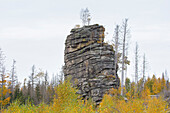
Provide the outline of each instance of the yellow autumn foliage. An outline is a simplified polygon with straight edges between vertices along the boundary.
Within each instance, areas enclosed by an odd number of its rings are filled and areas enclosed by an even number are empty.
[[[169,108],[168,107],[166,102],[164,101],[163,100],[160,96],[159,98],[153,98],[149,100],[147,106],[146,111],[149,113],[165,113],[165,109]]]
[[[84,113],[88,112],[92,113],[93,111],[94,113],[93,106],[92,104],[88,104],[89,101],[85,101],[85,102],[79,97],[81,96],[75,93],[77,92],[76,88],[73,88],[71,82],[70,84],[69,80],[70,79],[66,80],[61,85],[57,86],[55,92],[57,97],[54,98],[54,102],[52,106],[53,111],[61,113],[68,113],[66,112],[73,113],[78,113],[83,111]]]
[[[4,79],[0,81],[2,87],[0,89],[0,100],[1,110],[3,106],[4,108],[8,103],[9,105],[10,99],[9,95],[11,92],[9,88],[8,90],[8,84],[10,83],[6,81],[8,80],[4,80],[10,76],[2,75],[3,78]]]
[[[13,112],[20,113],[40,113],[95,113],[95,109],[94,104],[91,99],[83,101],[81,97],[80,99],[80,95],[76,94],[77,91],[76,88],[72,87],[72,84],[68,81],[70,80],[65,80],[65,81],[56,87],[55,90],[56,96],[54,98],[53,103],[49,104],[51,105],[47,105],[43,103],[42,103],[37,106],[31,105],[31,103],[27,102],[27,105],[20,105],[19,101],[17,101],[11,104],[8,108],[8,109],[3,110],[4,113],[9,113]]]
[[[168,106],[166,102],[161,98],[149,98],[151,93],[149,88],[146,84],[142,92],[141,97],[135,97],[134,85],[132,85],[133,90],[128,92],[127,96],[129,100],[125,101],[124,97],[120,96],[120,88],[118,89],[112,89],[103,96],[103,99],[100,104],[101,105],[95,106],[91,99],[87,100],[82,100],[81,96],[75,93],[77,92],[77,91],[69,81],[70,80],[65,80],[64,82],[58,85],[55,89],[56,96],[54,98],[52,103],[48,105],[43,103],[42,103],[37,106],[31,105],[30,101],[29,103],[28,101],[26,105],[20,105],[20,104],[19,100],[13,103],[6,109],[1,112],[6,113],[14,113],[12,112],[21,113],[71,113],[162,113],[160,112],[164,113]]]
[[[166,107],[168,107],[166,103],[162,98],[158,98],[142,99],[137,98],[131,99],[126,102],[125,100],[121,99],[114,99],[116,98],[111,96],[107,94],[105,94],[103,99],[99,106],[98,111],[100,113],[115,113],[113,112],[118,113],[162,113],[166,111],[164,110],[168,108]]]

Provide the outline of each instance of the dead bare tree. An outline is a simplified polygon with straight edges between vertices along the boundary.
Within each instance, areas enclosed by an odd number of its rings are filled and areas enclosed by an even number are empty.
[[[128,19],[125,19],[124,23],[123,21],[123,27],[122,25],[123,31],[123,43],[122,56],[122,69],[121,82],[121,94],[123,97],[123,91],[124,77],[124,73],[125,65],[124,67],[125,63],[125,58],[126,44],[126,40],[128,31],[127,26],[128,26],[127,23]]]
[[[46,91],[48,83],[48,72],[46,71],[44,78],[45,90]]]
[[[165,70],[165,79],[168,80],[169,79],[166,68]]]
[[[128,54],[129,44],[129,40],[126,41],[126,45],[125,58],[125,63],[126,61],[125,66],[125,78],[126,80],[127,76],[128,65],[130,65],[130,61],[128,59]],[[128,39],[129,39],[129,38],[128,37]]]
[[[44,102],[47,102],[45,103],[49,102],[49,94],[47,92],[47,88],[49,84],[48,81],[48,72],[46,71],[44,78],[44,86],[45,84],[43,91],[44,94],[43,95]]]
[[[139,53],[138,43],[136,41],[135,54],[135,82],[137,85],[138,81],[138,60],[139,55],[138,51]]]
[[[60,73],[59,73],[57,78],[58,78],[60,83],[64,82],[64,73],[63,69],[64,71],[64,66],[62,66],[61,69]]]
[[[16,69],[16,65],[15,67],[16,62],[17,61],[13,60],[13,65],[12,66],[10,80],[11,78],[10,82],[11,80],[11,89],[12,95],[11,100],[13,101],[14,92],[14,88],[16,84],[17,86],[17,82]]]
[[[30,91],[31,94],[30,95],[32,100],[34,97],[34,90],[35,76],[35,66],[33,64],[32,68],[32,72],[30,77],[28,78],[30,78],[31,86],[31,93]]]
[[[25,97],[26,95],[28,91],[27,92],[26,81],[27,79],[25,77],[24,81],[23,86],[22,90],[23,88],[22,92]]]
[[[0,74],[2,74],[5,66],[4,67],[5,57],[1,48],[0,49]]]
[[[143,60],[143,79],[142,90],[144,88],[145,76],[146,66],[146,62],[145,55],[144,53]]]
[[[118,53],[119,39],[119,25],[117,25],[115,29],[115,35],[116,33],[115,38],[115,60],[114,64],[115,68],[114,73],[116,77],[117,75],[116,76],[117,70],[118,66],[117,68],[118,62]]]

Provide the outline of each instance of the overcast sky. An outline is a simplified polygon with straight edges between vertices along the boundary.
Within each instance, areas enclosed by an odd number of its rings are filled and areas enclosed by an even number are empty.
[[[103,25],[108,33],[106,36],[106,40],[111,40],[114,32],[113,31],[116,24],[121,24],[124,18],[128,18],[129,22],[128,24],[130,28],[131,32],[129,55],[129,59],[131,60],[131,65],[129,68],[128,77],[133,79],[134,73],[134,54],[135,42],[137,41],[139,45],[140,55],[140,62],[142,61],[142,57],[145,52],[148,63],[147,73],[150,73],[150,76],[155,73],[158,78],[166,68],[169,76],[170,70],[170,6],[170,0],[0,0],[0,46],[4,52],[6,56],[6,65],[8,70],[10,70],[12,64],[12,60],[15,59],[16,61],[17,71],[18,77],[20,81],[29,76],[31,72],[31,66],[35,65],[38,72],[39,68],[43,70],[48,70],[49,74],[56,73],[60,70],[62,65],[64,65],[64,46],[65,40],[67,35],[69,35],[71,29],[77,24],[82,24],[79,16],[81,8],[86,8],[87,6],[90,11],[92,18],[91,24],[98,24]],[[140,68],[142,62],[139,64]],[[141,71],[141,68],[138,69]]]

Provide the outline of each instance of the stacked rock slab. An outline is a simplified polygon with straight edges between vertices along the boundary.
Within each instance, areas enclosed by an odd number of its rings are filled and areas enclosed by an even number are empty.
[[[70,76],[72,77],[72,82],[78,87],[78,91],[77,93],[82,95],[83,98],[87,99],[90,97],[97,103],[95,104],[99,104],[102,99],[103,96],[109,89],[114,88],[118,88],[119,84],[119,79],[117,75],[117,71],[115,74],[114,63],[114,51],[112,46],[106,43],[104,43],[104,32],[105,30],[103,26],[99,26],[98,24],[94,24],[96,25],[85,26],[81,28],[75,28],[71,30],[71,34],[67,36],[67,38],[65,44],[65,53],[64,60],[65,64],[64,69],[64,73],[65,77]]]

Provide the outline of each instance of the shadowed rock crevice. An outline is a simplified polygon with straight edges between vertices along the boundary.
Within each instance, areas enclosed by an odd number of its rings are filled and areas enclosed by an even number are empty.
[[[81,28],[75,28],[71,30],[71,34],[67,36],[67,38],[65,44],[65,53],[64,60],[65,64],[64,69],[64,73],[65,77],[70,76],[68,75],[72,76],[72,81],[78,88],[79,89],[77,93],[82,95],[83,98],[87,99],[90,97],[97,103],[95,104],[99,104],[102,99],[103,95],[104,94],[111,88],[118,88],[119,84],[119,79],[117,75],[117,71],[115,74],[114,63],[114,54],[115,54],[112,46],[104,42],[104,31],[105,31],[104,27],[96,24],[95,25],[85,26]]]

